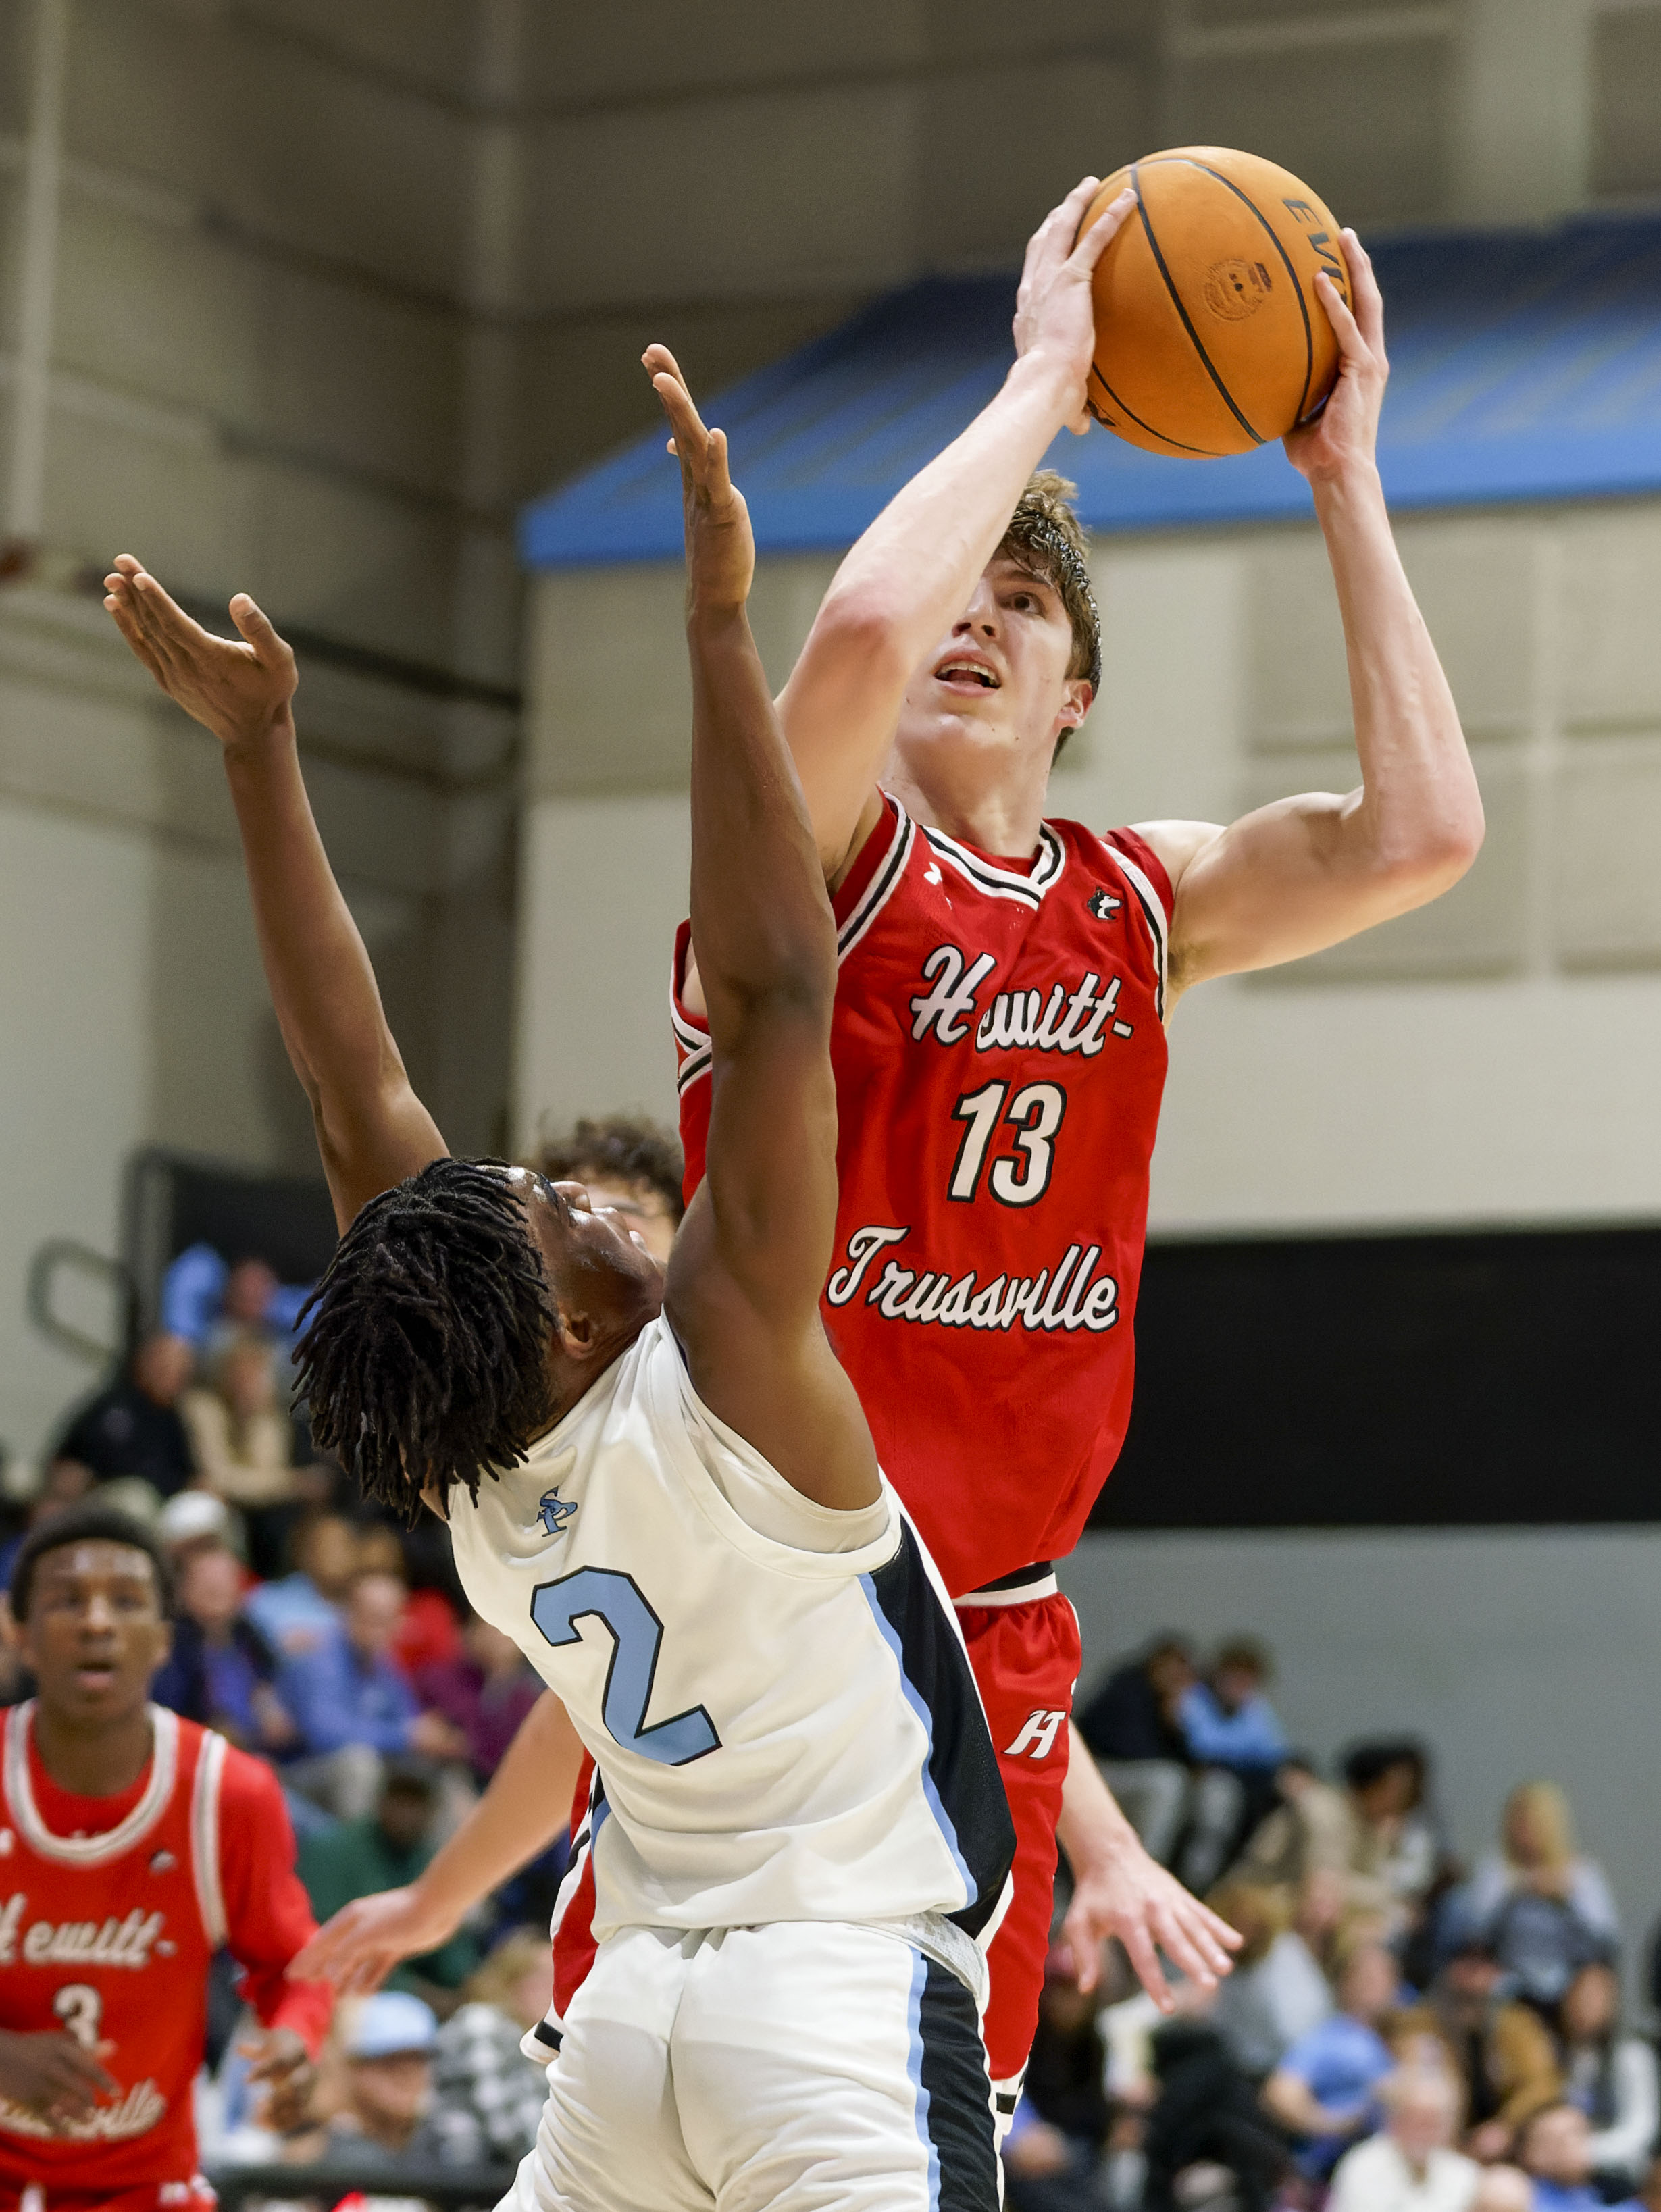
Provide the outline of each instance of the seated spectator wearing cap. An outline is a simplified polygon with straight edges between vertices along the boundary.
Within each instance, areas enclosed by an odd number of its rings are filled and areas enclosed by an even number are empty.
[[[1404,2063],[1439,2063],[1463,2085],[1468,2130],[1463,2148],[1483,2163],[1506,2158],[1518,2128],[1535,2112],[1561,2100],[1562,2082],[1550,2036],[1536,2012],[1501,1996],[1504,1972],[1488,1942],[1469,1936],[1460,1942],[1439,1969],[1426,2002],[1397,2015],[1390,2040]]]
[[[438,1799],[437,1779],[429,1763],[403,1754],[385,1762],[373,1811],[301,1838],[297,1869],[320,1923],[361,1897],[408,1887],[429,1866],[437,1849],[433,1832]],[[465,1931],[459,1932],[434,1951],[412,1958],[389,1975],[387,1986],[417,1994],[447,2013],[454,2004],[454,1993],[478,1962],[478,1946]]]
[[[1177,1716],[1181,1700],[1196,1680],[1190,1644],[1182,1637],[1165,1634],[1154,1641],[1141,1655],[1115,1669],[1080,1712],[1077,1723],[1116,1801],[1151,1855],[1162,1864],[1169,1864],[1185,1813],[1189,1786],[1188,1745]]]
[[[1296,2041],[1286,2052],[1263,2087],[1263,2104],[1273,2118],[1297,2140],[1299,2168],[1312,2180],[1324,2179],[1349,2144],[1378,2126],[1375,2091],[1394,2069],[1395,2058],[1378,2030],[1397,2001],[1397,1975],[1394,1960],[1382,1944],[1362,1942],[1354,1947],[1340,1969],[1337,1985],[1338,2008]]]
[[[1192,1682],[1177,1700],[1177,1717],[1190,1759],[1197,1769],[1191,1801],[1189,1832],[1179,1861],[1183,1881],[1198,1893],[1208,1887],[1275,1802],[1275,1776],[1288,1759],[1291,1746],[1264,1690],[1272,1671],[1267,1650],[1253,1639],[1240,1638],[1222,1645],[1205,1680]]]
[[[342,1820],[361,1819],[374,1799],[382,1759],[410,1752],[436,1759],[459,1758],[466,1747],[459,1732],[440,1715],[420,1711],[414,1692],[391,1656],[405,1606],[405,1586],[390,1575],[373,1568],[353,1577],[341,1615],[312,1648],[284,1661],[277,1676],[277,1692],[296,1724],[302,1755],[289,1767],[285,1778],[292,1786]]]
[[[295,1723],[273,1689],[277,1664],[270,1646],[242,1613],[243,1573],[236,1556],[224,1544],[197,1543],[189,1547],[178,1565],[172,1649],[151,1683],[152,1701],[218,1731],[240,1747],[259,1753],[284,1750],[298,1739]]]
[[[437,2021],[429,2006],[404,1990],[385,1990],[362,2000],[342,2034],[346,2104],[317,2135],[295,2142],[290,2152],[306,2164],[332,2158],[349,2160],[364,2176],[399,2178],[411,2185],[434,2168],[472,2164],[477,2130],[454,2126],[454,2117],[438,2107],[434,2094],[433,2063],[437,2040]]]
[[[1380,2094],[1386,2116],[1384,2130],[1346,2152],[1337,2163],[1326,2212],[1469,2212],[1482,2169],[1451,2147],[1461,2114],[1458,2084],[1442,2067],[1432,2066],[1403,2069],[1382,2083]]]
[[[268,1582],[248,1595],[247,1614],[283,1659],[309,1652],[330,1638],[341,1621],[343,1606],[358,1565],[358,1542],[351,1524],[341,1515],[324,1512],[301,1522],[292,1538],[295,1570],[279,1580]]]
[[[1255,2082],[1266,2080],[1293,2046],[1323,2020],[1332,2009],[1331,1991],[1324,1975],[1305,1942],[1290,1924],[1290,1903],[1284,1892],[1230,1881],[1214,1891],[1207,1902],[1244,1938],[1233,1970],[1218,1990],[1213,2016],[1242,2073]]]
[[[1656,2051],[1648,2040],[1621,2032],[1619,1980],[1612,1966],[1597,1962],[1581,1968],[1565,1994],[1560,2011],[1561,2040],[1566,2100],[1585,2113],[1591,2129],[1591,2159],[1596,2183],[1606,2199],[1625,2195],[1642,2181],[1649,2167],[1661,2119]]]
[[[650,1255],[666,1265],[684,1212],[681,1148],[674,1136],[644,1118],[615,1115],[600,1119],[581,1119],[568,1136],[545,1139],[532,1164],[551,1181],[574,1180],[585,1184],[593,1206],[612,1208],[622,1216],[627,1227],[640,1236]]]
[[[1592,2131],[1584,2112],[1567,2101],[1545,2106],[1530,2117],[1518,2131],[1516,2160],[1532,2183],[1532,2212],[1600,2212],[1604,2200],[1593,2181]]]
[[[470,2163],[515,2165],[532,2148],[547,2098],[546,2063],[526,2058],[520,2039],[544,2021],[551,2001],[551,1954],[546,1933],[519,1928],[504,1936],[461,1987],[462,2003],[438,2032],[435,2057],[435,2106],[443,2112],[454,2142],[471,2130]]]
[[[465,1741],[465,1754],[475,1781],[486,1784],[545,1686],[514,1640],[479,1616],[471,1615],[461,1630],[461,1650],[455,1657],[417,1668],[413,1686],[423,1706],[447,1718]]]
[[[97,1481],[136,1478],[148,1483],[161,1498],[168,1498],[192,1480],[195,1469],[189,1437],[179,1404],[194,1367],[194,1353],[188,1341],[176,1335],[160,1331],[142,1340],[118,1378],[76,1412],[58,1443],[52,1456],[84,1465]]]
[[[1601,1867],[1578,1851],[1573,1817],[1566,1795],[1557,1784],[1538,1780],[1520,1784],[1506,1801],[1501,1824],[1501,1850],[1481,1861],[1460,1905],[1469,1925],[1488,1940],[1519,1996],[1534,2006],[1554,2025],[1563,1995],[1582,1966],[1613,1958],[1621,1934],[1614,1901]]]

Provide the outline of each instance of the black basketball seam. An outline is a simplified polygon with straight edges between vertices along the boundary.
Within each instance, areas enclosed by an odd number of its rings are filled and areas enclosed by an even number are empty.
[[[1241,198],[1268,232],[1286,267],[1302,317],[1305,340],[1306,371],[1296,420],[1301,423],[1309,398],[1313,371],[1313,341],[1310,316],[1300,282],[1283,244],[1265,216],[1254,201],[1224,174],[1204,162],[1190,163],[1213,177]]]
[[[1222,458],[1226,456],[1210,449],[1196,448],[1175,440],[1137,416],[1114,390],[1092,361],[1090,373],[1112,402],[1132,422],[1178,452],[1202,458]]]
[[[1238,407],[1210,358],[1177,290],[1156,239],[1141,191],[1138,164],[1132,167],[1131,179],[1143,230],[1170,297],[1201,361],[1226,404],[1255,445],[1261,446],[1266,443]]]

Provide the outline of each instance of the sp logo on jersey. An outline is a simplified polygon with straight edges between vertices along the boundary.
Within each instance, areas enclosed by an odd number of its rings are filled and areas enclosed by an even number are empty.
[[[1120,910],[1123,902],[1121,898],[1110,893],[1103,886],[1098,885],[1086,902],[1087,912],[1098,921],[1109,921]]]
[[[538,1513],[546,1534],[551,1537],[558,1537],[565,1533],[567,1525],[579,1510],[576,1503],[560,1500],[557,1488],[546,1492],[539,1502]]]

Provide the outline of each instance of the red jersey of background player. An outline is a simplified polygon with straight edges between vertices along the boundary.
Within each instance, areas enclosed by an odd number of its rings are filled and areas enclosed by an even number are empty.
[[[53,2128],[30,2109],[0,2100],[0,2207],[17,2207],[31,2187],[43,2193],[46,2206],[120,2207],[123,2212],[213,2203],[198,2174],[192,2087],[204,2053],[209,1960],[225,1944],[246,1969],[245,1994],[265,2025],[292,2027],[316,2056],[332,2002],[327,1984],[287,1982],[286,1965],[313,1931],[314,1921],[295,1870],[295,1844],[281,1790],[270,1769],[194,1724],[152,1706],[153,1755],[137,1784],[115,1797],[83,1797],[62,1790],[47,1777],[32,1743],[32,1703],[7,1714],[0,1778],[0,2025],[21,2033],[67,2028],[96,2054],[121,2087],[84,2119]]]
[[[1171,890],[1164,867],[1144,841],[1124,829],[1102,837],[1072,822],[1046,823],[1031,863],[995,859],[917,823],[891,799],[834,899],[841,962],[831,1044],[840,1120],[837,1255],[822,1300],[829,1334],[859,1389],[882,1460],[955,1595],[1073,1549],[1121,1447],[1132,1403],[1134,1310],[1145,1238],[1149,1168],[1166,1068],[1163,978]],[[674,1012],[687,1193],[702,1179],[709,1106],[708,1036],[679,1000],[689,939],[684,924],[677,945]]]

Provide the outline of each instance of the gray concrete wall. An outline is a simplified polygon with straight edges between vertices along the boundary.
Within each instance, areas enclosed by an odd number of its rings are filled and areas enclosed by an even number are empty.
[[[1655,1771],[1661,1743],[1651,1689],[1661,1663],[1661,1533],[1651,1528],[1596,1530],[1224,1533],[1090,1535],[1060,1572],[1083,1629],[1086,1690],[1114,1660],[1164,1629],[1187,1631],[1203,1647],[1241,1630],[1264,1638],[1279,1662],[1271,1695],[1295,1742],[1325,1763],[1348,1741],[1365,1734],[1418,1733],[1436,1753],[1438,1792],[1456,1849],[1469,1860],[1494,1845],[1502,1799],[1518,1782],[1543,1775],[1568,1790],[1585,1847],[1606,1867],[1633,1953],[1661,1917],[1661,1875],[1655,1847]]]

